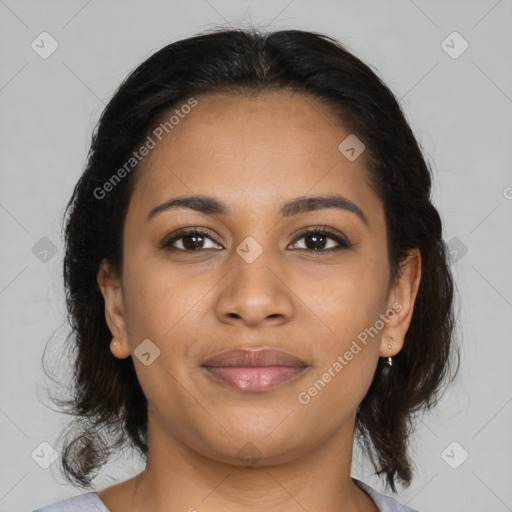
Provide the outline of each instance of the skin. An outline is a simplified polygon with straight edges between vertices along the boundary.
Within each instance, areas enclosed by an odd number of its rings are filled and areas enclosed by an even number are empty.
[[[149,455],[145,470],[134,478],[100,491],[98,495],[112,512],[154,510],[214,512],[219,511],[378,511],[375,503],[350,478],[355,413],[372,380],[379,357],[392,357],[400,351],[410,322],[420,279],[420,253],[412,249],[396,284],[390,288],[384,209],[369,181],[364,154],[350,162],[337,147],[350,134],[323,103],[301,95],[279,92],[248,98],[223,95],[199,96],[197,105],[147,156],[140,171],[125,220],[122,276],[116,276],[105,261],[97,277],[105,300],[106,321],[117,345],[110,345],[114,358],[132,357],[139,381],[148,400]],[[297,356],[311,366],[299,377],[263,393],[246,393],[214,383],[199,367],[209,357],[226,349],[273,347]],[[358,334],[374,324],[397,301],[403,307],[307,405],[296,399],[347,351]],[[279,218],[281,204],[296,197],[339,194],[356,204],[365,213],[368,225],[350,211],[330,208]],[[227,203],[229,215],[209,215],[185,208],[164,211],[147,221],[149,210],[177,196],[208,195]],[[198,249],[185,251],[185,239],[175,241],[175,252],[157,246],[170,233],[196,225],[210,234]],[[310,226],[328,226],[355,245],[338,252],[328,251],[339,244],[329,237],[322,244],[300,234]],[[134,354],[136,347],[147,338],[160,349],[160,355],[147,367]],[[235,250],[250,235],[264,250],[256,260],[248,264]],[[248,467],[237,453],[249,442],[256,447],[261,460]]]

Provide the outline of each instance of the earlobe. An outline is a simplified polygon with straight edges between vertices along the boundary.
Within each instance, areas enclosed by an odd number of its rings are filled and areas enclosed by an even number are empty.
[[[395,313],[392,318],[388,321],[382,333],[380,352],[381,357],[391,357],[395,355],[402,349],[406,333],[409,327],[412,316],[421,278],[421,254],[419,249],[415,248],[409,251],[408,255],[402,263],[400,267],[400,274],[396,282],[389,295],[388,311],[392,309]]]
[[[115,358],[124,359],[130,355],[130,351],[127,343],[121,343],[121,341],[114,337],[110,343],[110,349]]]

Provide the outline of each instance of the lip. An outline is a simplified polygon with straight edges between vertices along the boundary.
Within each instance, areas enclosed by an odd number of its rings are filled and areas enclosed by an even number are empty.
[[[285,352],[273,349],[252,350],[238,349],[220,353],[206,360],[201,366],[209,376],[217,382],[245,392],[260,392],[269,390],[284,382],[294,379],[304,372],[308,366],[305,362],[294,356]]]
[[[222,352],[211,357],[204,362],[201,366],[216,367],[266,367],[275,366],[298,367],[303,367],[307,366],[305,362],[292,355],[282,351],[274,349],[260,349],[256,350],[242,349],[236,349]]]

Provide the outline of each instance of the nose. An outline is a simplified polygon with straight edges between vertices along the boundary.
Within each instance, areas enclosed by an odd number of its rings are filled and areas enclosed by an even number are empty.
[[[278,325],[290,321],[294,312],[293,294],[287,281],[287,272],[280,267],[275,258],[270,258],[270,251],[264,250],[260,256],[250,264],[235,253],[230,264],[235,265],[223,281],[223,286],[218,296],[216,307],[218,318],[225,323],[244,324],[248,327],[254,328],[264,324]]]

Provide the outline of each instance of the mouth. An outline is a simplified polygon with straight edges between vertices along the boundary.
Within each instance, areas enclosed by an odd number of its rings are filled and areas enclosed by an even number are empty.
[[[210,358],[201,365],[207,375],[217,383],[246,392],[261,392],[269,390],[285,382],[295,379],[305,371],[309,366],[298,358],[282,351],[266,349],[260,350],[247,350],[241,349],[224,352]]]

